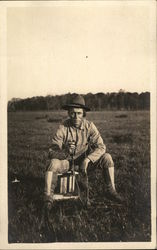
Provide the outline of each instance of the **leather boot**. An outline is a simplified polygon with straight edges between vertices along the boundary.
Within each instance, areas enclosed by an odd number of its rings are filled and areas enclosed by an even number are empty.
[[[122,196],[118,194],[116,190],[113,189],[112,184],[110,186],[109,184],[106,188],[106,197],[110,199],[111,200],[121,203],[125,201],[124,200]]]
[[[45,202],[44,206],[47,211],[50,211],[51,210],[53,205],[53,201],[52,201],[48,200],[50,201],[45,201]]]

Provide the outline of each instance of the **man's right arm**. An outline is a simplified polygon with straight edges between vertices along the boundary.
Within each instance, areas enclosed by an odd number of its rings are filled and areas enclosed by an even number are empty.
[[[56,151],[57,150],[62,150],[63,146],[63,142],[65,137],[65,133],[64,129],[65,131],[64,125],[60,125],[55,134],[53,138],[52,139],[51,144],[51,148]]]
[[[65,149],[63,148],[65,135],[65,129],[64,125],[60,125],[56,132],[51,141],[51,144],[49,150],[49,158],[53,158],[54,156],[54,150],[57,154],[57,152],[61,152],[64,158],[65,158],[65,157],[67,154]]]

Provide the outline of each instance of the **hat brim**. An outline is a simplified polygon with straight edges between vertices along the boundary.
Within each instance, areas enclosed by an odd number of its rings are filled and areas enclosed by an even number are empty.
[[[85,110],[86,111],[91,111],[89,110],[91,109],[86,106],[78,104],[68,104],[61,107],[65,110],[69,110],[71,108],[81,108]]]

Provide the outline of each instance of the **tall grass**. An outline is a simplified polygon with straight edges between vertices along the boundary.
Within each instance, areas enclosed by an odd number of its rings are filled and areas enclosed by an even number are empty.
[[[89,173],[89,182],[91,193],[91,199],[98,201],[104,201],[104,207],[93,206],[89,209],[84,209],[78,212],[78,217],[66,217],[61,221],[58,206],[52,213],[53,224],[57,241],[82,242],[134,241],[151,241],[151,228],[150,213],[151,209],[150,198],[150,115],[148,111],[127,112],[121,111],[107,112],[92,112],[88,113],[87,118],[95,123],[107,147],[107,151],[112,155],[115,165],[115,180],[117,189],[124,197],[126,201],[126,205],[122,206],[116,206],[105,199],[104,192],[104,182],[100,169],[95,169]],[[8,113],[8,203],[9,225],[8,239],[10,243],[17,242],[49,242],[54,241],[53,232],[48,232],[43,228],[39,227],[41,216],[41,209],[43,204],[44,176],[48,162],[47,157],[47,153],[53,136],[59,124],[58,121],[48,122],[46,117],[66,117],[66,112],[18,112],[16,113]],[[105,213],[105,203],[110,207],[110,213]],[[12,182],[16,177],[20,182]],[[53,154],[56,157],[60,156]]]

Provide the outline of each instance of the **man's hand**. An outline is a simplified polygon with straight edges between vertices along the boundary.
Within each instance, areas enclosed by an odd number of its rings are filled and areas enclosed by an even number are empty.
[[[85,158],[80,167],[82,172],[82,173],[87,175],[87,171],[88,165],[90,161],[89,158]]]

